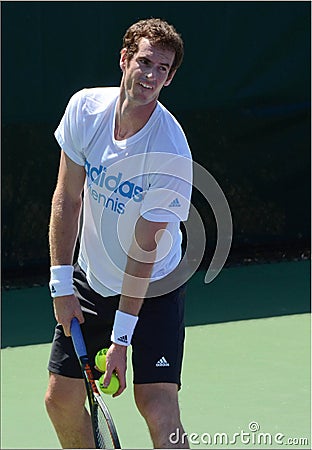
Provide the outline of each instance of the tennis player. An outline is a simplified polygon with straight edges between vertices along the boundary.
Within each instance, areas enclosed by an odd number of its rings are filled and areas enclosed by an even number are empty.
[[[185,284],[168,286],[164,281],[177,270],[181,257],[182,236],[179,224],[188,218],[192,186],[192,162],[190,150],[182,128],[174,117],[158,100],[162,88],[169,86],[183,59],[183,41],[173,26],[160,19],[146,19],[133,24],[125,33],[120,54],[121,82],[119,87],[100,87],[83,89],[72,96],[55,134],[61,151],[58,179],[52,202],[49,237],[51,261],[50,287],[57,322],[49,363],[49,383],[45,399],[47,410],[63,448],[94,448],[90,418],[85,408],[86,395],[79,364],[75,354],[70,336],[71,318],[77,317],[82,326],[89,356],[93,358],[98,350],[108,346],[105,386],[109,384],[111,373],[115,370],[121,382],[116,397],[126,389],[126,371],[127,349],[131,344],[134,379],[134,394],[137,407],[147,423],[154,448],[188,447],[186,440],[172,444],[168,436],[173,433],[184,434],[180,418],[178,394],[181,384],[181,370],[184,340],[184,312]],[[79,239],[79,254],[77,262],[73,260],[79,231],[80,218],[82,223]],[[151,297],[149,290],[158,285]],[[94,368],[96,378],[101,374]]]

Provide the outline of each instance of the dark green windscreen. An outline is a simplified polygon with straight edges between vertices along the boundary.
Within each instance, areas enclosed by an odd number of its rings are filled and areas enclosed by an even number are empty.
[[[291,248],[299,253],[309,245],[310,223],[310,2],[87,2],[2,2],[2,266],[4,270],[47,267],[49,259],[47,239],[51,197],[56,183],[59,152],[53,133],[72,94],[83,87],[118,85],[120,80],[119,55],[123,35],[127,27],[136,20],[148,17],[161,17],[174,24],[185,40],[185,59],[171,86],[165,89],[160,99],[182,124],[189,141],[195,161],[204,166],[216,179],[226,196],[233,216],[234,234],[232,252],[248,253],[249,248],[280,249]],[[209,245],[213,249],[216,229],[212,213],[206,201],[195,190],[194,200],[205,223]]]

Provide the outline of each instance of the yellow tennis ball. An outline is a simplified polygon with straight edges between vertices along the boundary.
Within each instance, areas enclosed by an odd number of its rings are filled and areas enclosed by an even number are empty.
[[[119,380],[115,373],[113,373],[111,377],[110,383],[109,383],[108,387],[104,388],[103,383],[105,374],[104,374],[100,377],[99,382],[100,390],[104,393],[110,395],[111,395],[115,394],[118,390],[120,385]]]
[[[99,370],[105,372],[106,370],[106,354],[108,350],[108,348],[105,348],[99,351],[98,352],[95,357],[95,364]]]

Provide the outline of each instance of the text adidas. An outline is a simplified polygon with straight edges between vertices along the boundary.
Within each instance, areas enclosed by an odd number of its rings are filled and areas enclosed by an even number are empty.
[[[136,202],[141,202],[143,199],[143,188],[128,180],[122,182],[123,175],[121,171],[116,175],[113,174],[107,175],[107,168],[102,165],[98,167],[94,166],[92,167],[90,163],[86,160],[85,167],[86,173],[88,177],[88,184],[90,188],[95,185],[102,188],[106,188],[108,191],[113,192]]]

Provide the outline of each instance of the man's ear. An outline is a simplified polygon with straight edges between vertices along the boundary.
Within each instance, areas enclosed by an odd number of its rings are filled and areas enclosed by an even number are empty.
[[[172,79],[173,79],[176,72],[176,70],[172,71],[174,72],[171,72],[166,81],[164,84],[165,87],[169,86],[171,83]]]
[[[127,60],[127,50],[128,49],[124,48],[120,51],[120,59],[119,64],[122,71],[126,68]]]

